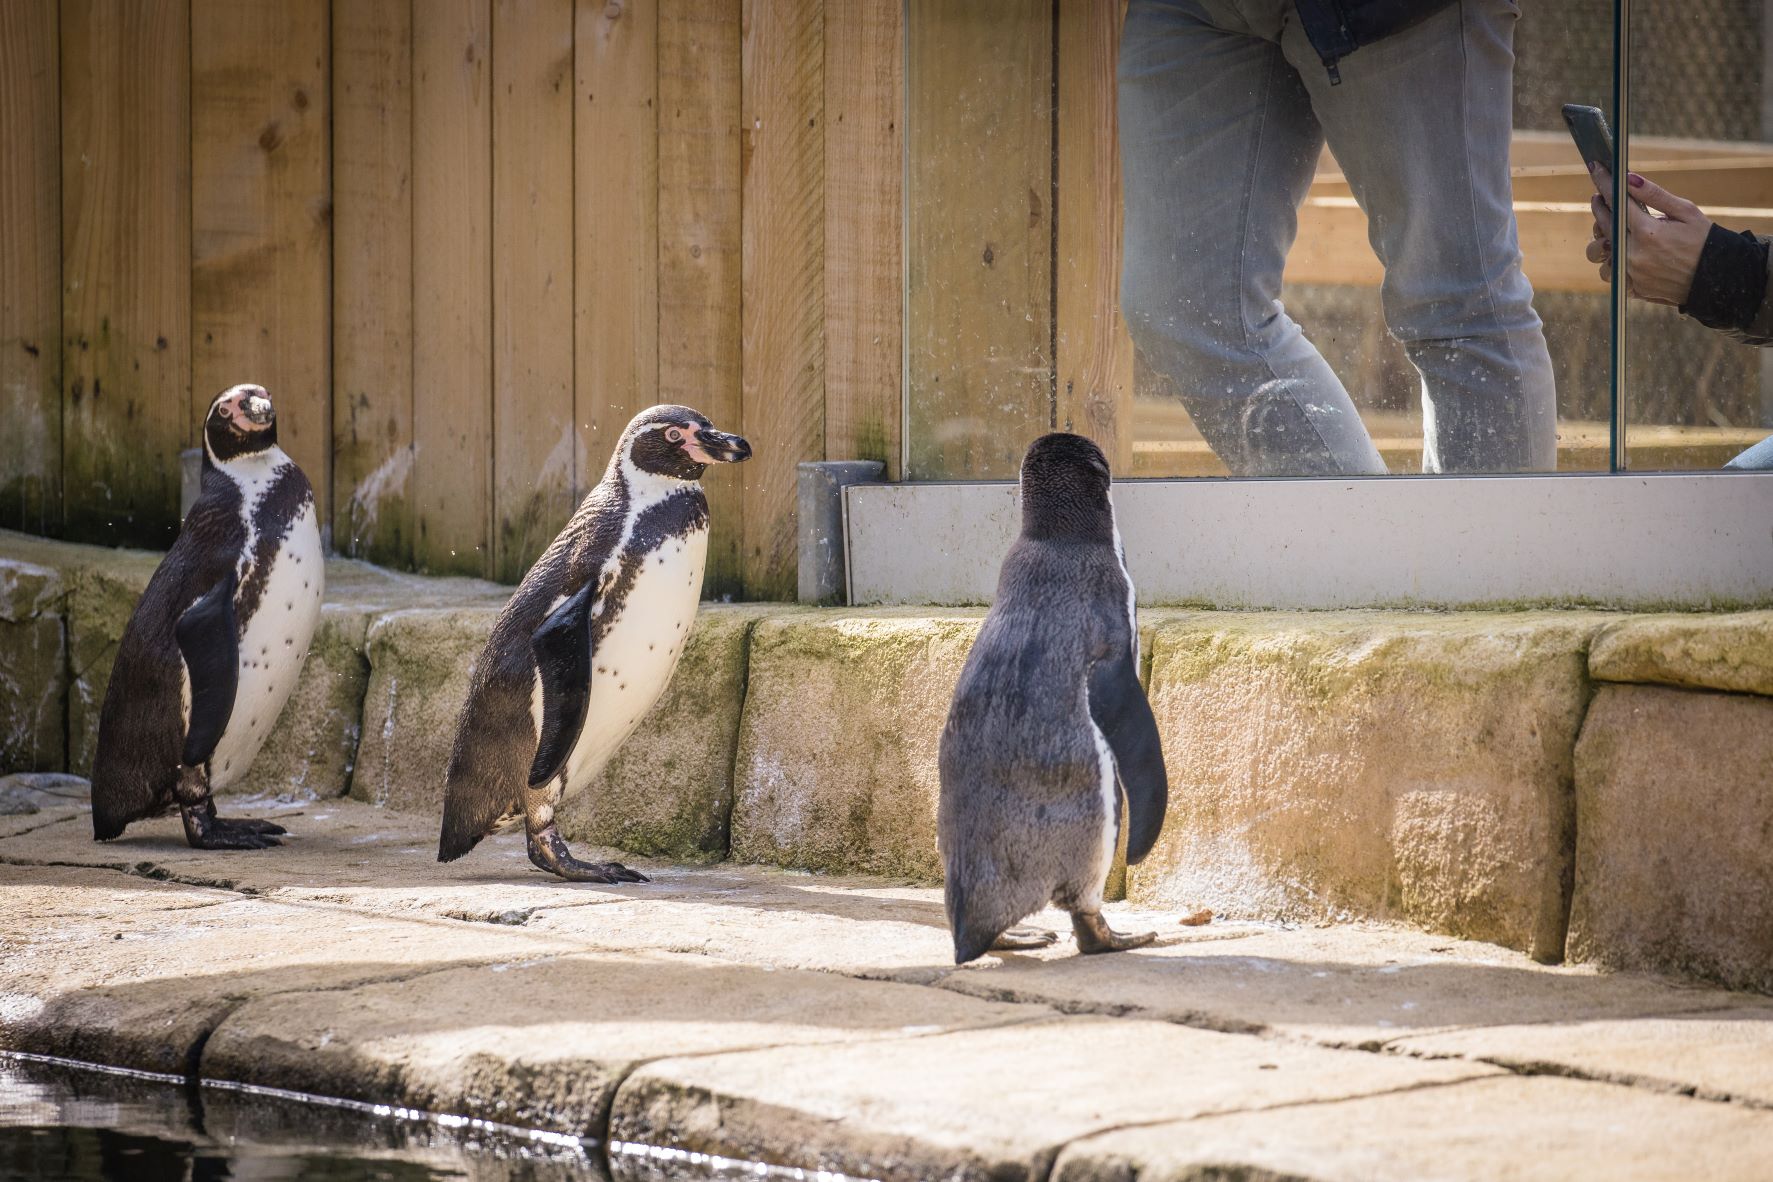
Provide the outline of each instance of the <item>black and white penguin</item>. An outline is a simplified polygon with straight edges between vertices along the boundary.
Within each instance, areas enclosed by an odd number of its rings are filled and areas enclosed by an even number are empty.
[[[274,407],[262,386],[235,385],[214,399],[204,420],[201,488],[170,551],[152,577],[126,627],[102,705],[91,785],[95,839],[114,839],[133,821],[179,809],[190,846],[208,849],[253,849],[276,845],[285,829],[271,822],[218,818],[212,794],[244,777],[294,688],[320,615],[324,584],[324,565],[314,497],[307,477],[277,444]]]
[[[1022,530],[1003,563],[994,602],[963,668],[940,743],[938,835],[945,868],[945,900],[958,964],[993,950],[1041,946],[1053,934],[1010,927],[1050,902],[1070,912],[1079,949],[1089,954],[1149,944],[1155,933],[1127,937],[1109,930],[1099,911],[1116,846],[1123,788],[1127,804],[1128,862],[1137,863],[1150,851],[1162,825],[1169,795],[1158,730],[1141,684],[1133,590],[1110,501],[1110,471],[1099,447],[1081,436],[1053,432],[1030,445],[1021,469]]]
[[[695,621],[708,541],[708,504],[699,482],[710,464],[745,461],[752,453],[745,439],[718,431],[706,417],[687,407],[661,404],[637,414],[620,436],[601,482],[588,493],[566,526],[528,572],[497,621],[473,672],[447,772],[439,861],[459,859],[488,834],[525,826],[532,863],[567,880],[604,883],[646,881],[644,876],[617,863],[588,863],[571,856],[553,821],[562,797],[585,788],[622,744],[668,684]]]

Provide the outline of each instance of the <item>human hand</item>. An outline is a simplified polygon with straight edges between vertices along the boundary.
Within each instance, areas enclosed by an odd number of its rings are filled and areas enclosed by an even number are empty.
[[[1679,307],[1686,301],[1712,223],[1696,205],[1667,191],[1633,172],[1627,179],[1633,200],[1628,203],[1628,226],[1631,237],[1631,259],[1626,277],[1628,294],[1648,302]],[[1593,235],[1585,250],[1586,257],[1599,265],[1602,279],[1611,282],[1614,221],[1608,199],[1612,192],[1612,176],[1597,165],[1590,172],[1598,194],[1590,200],[1594,220]]]

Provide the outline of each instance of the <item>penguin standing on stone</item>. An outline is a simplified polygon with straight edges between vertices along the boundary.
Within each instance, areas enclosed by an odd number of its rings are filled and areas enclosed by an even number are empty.
[[[588,863],[572,857],[554,824],[555,809],[566,795],[583,789],[602,769],[667,686],[696,618],[708,539],[708,505],[699,481],[709,465],[745,461],[752,453],[745,439],[718,431],[706,417],[687,407],[661,404],[640,413],[624,428],[601,482],[587,494],[570,521],[526,575],[497,621],[473,672],[447,772],[439,860],[449,862],[469,852],[485,835],[525,826],[532,863],[567,880],[599,883],[648,881],[619,863]]]
[[[1166,812],[1168,787],[1157,727],[1138,677],[1139,655],[1133,591],[1111,505],[1109,468],[1098,446],[1081,436],[1053,432],[1031,444],[1021,469],[1022,530],[1002,565],[995,600],[963,668],[940,743],[939,842],[945,865],[945,900],[958,964],[993,950],[1036,947],[1053,942],[1054,935],[1010,926],[1051,902],[1071,913],[1079,949],[1087,954],[1149,944],[1155,933],[1127,936],[1110,931],[1100,913],[1104,886],[1116,849],[1122,789],[1127,802],[1128,863],[1140,862],[1154,844]]]
[[[179,810],[190,846],[205,849],[257,849],[277,845],[285,830],[272,822],[217,817],[213,795],[244,777],[295,686],[321,612],[324,568],[314,497],[308,479],[277,443],[275,412],[269,394],[258,385],[237,385],[217,396],[205,416],[201,489],[166,557],[155,571],[124,631],[102,705],[92,777],[93,832],[99,841],[115,838],[133,821]]]

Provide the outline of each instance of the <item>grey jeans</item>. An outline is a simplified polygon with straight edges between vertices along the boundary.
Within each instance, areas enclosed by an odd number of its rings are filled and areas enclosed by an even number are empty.
[[[1512,122],[1513,31],[1519,13],[1512,0],[1460,0],[1415,26],[1343,58],[1337,86],[1309,44],[1289,0],[1130,0],[1119,60],[1119,114],[1126,220],[1121,302],[1135,342],[1148,364],[1173,382],[1197,427],[1234,475],[1366,474],[1386,471],[1340,380],[1280,304],[1282,271],[1322,146],[1326,138],[1368,220],[1370,243],[1386,270],[1382,295],[1386,323],[1422,377],[1426,470],[1450,472],[1550,470],[1555,466],[1555,397],[1549,356],[1520,259],[1507,164]]]

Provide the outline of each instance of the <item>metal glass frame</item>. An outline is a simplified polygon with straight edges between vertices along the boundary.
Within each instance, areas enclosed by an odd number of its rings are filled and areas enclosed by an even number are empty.
[[[1610,472],[1423,477],[1141,479],[1116,482],[1117,515],[1143,603],[1232,608],[1478,607],[1552,605],[1654,609],[1719,609],[1773,604],[1773,472],[1627,473],[1627,295],[1623,283],[1629,242],[1619,219],[1610,292]],[[992,594],[999,556],[1015,535],[1019,518],[1014,481],[974,481],[852,486],[844,491],[845,575],[851,603],[983,604]],[[1630,136],[1630,0],[1613,0],[1615,163],[1613,209],[1626,208]],[[902,371],[902,449],[910,449],[910,364]]]

